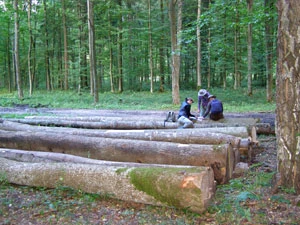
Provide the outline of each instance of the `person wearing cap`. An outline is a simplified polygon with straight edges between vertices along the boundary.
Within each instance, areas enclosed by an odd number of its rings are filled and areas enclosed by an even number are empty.
[[[208,97],[210,94],[207,90],[203,89],[200,89],[198,93],[198,111],[200,118],[203,118],[205,112],[206,112],[207,107],[209,100],[208,102]]]
[[[191,97],[187,97],[184,102],[183,102],[181,106],[178,114],[178,118],[179,128],[192,128],[195,126],[192,124],[196,122],[196,117],[192,114],[191,113],[191,106],[194,101],[193,100]]]
[[[217,99],[215,95],[209,95],[208,97],[209,101],[206,111],[203,117],[205,118],[205,117],[209,115],[209,118],[212,120],[216,121],[224,118],[223,111],[223,105],[221,101]]]

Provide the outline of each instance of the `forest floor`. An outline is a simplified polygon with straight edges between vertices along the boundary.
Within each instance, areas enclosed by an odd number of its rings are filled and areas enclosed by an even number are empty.
[[[223,203],[229,199],[236,199],[237,193],[232,185],[227,191],[225,199],[215,198],[206,212],[200,215],[188,211],[165,207],[159,207],[136,203],[120,201],[104,196],[83,193],[65,188],[49,189],[18,186],[5,183],[0,173],[0,224],[96,224],[128,224],[132,225],[139,224],[203,224],[207,225],[218,224],[230,225],[235,224],[286,224],[284,225],[300,224],[300,215],[299,196],[293,194],[291,190],[286,190],[280,189],[275,193],[271,183],[257,187],[253,192],[259,198],[250,198],[238,202],[238,206],[228,205]],[[262,173],[275,174],[277,162],[276,149],[276,139],[274,135],[258,135],[259,145],[254,148],[253,158],[249,165],[255,165],[251,170],[257,174]],[[241,113],[237,114],[231,113],[224,116],[229,117],[250,117],[261,118],[262,122],[268,122],[274,127],[275,114],[269,113]],[[94,115],[100,113],[92,110],[57,110],[49,112],[49,110],[44,109],[43,113],[63,113],[75,115]],[[0,114],[15,113],[25,113],[32,114],[35,110],[40,113],[43,109],[30,109],[22,107],[15,108],[0,108]],[[257,181],[257,176],[242,175],[245,177],[234,178],[246,185]],[[151,115],[157,113],[153,111],[141,112]],[[244,187],[238,187],[241,192]],[[217,192],[216,196],[218,196],[218,187]],[[234,204],[238,201],[233,201]]]

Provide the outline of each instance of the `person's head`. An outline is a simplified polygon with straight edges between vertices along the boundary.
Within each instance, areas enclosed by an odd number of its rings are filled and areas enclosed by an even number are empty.
[[[192,104],[194,101],[191,97],[187,97],[185,100],[188,104]]]
[[[198,93],[198,96],[205,96],[207,94],[207,90],[203,89],[200,89]]]
[[[209,95],[208,98],[209,102],[210,101],[216,98],[216,96],[214,95]]]

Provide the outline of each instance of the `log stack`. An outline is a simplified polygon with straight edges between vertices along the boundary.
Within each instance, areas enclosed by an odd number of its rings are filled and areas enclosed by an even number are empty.
[[[0,124],[0,159],[1,163],[0,170],[9,174],[9,182],[26,185],[52,187],[60,182],[64,185],[95,193],[109,193],[119,199],[157,205],[166,205],[189,209],[196,212],[203,212],[214,194],[215,185],[227,183],[232,177],[235,166],[240,160],[241,155],[251,159],[251,145],[257,144],[255,123],[254,119],[232,121],[228,119],[222,122],[214,122],[206,121],[196,124],[194,129],[177,129],[177,123],[168,123],[164,126],[163,121],[151,120],[144,118],[136,121],[123,116],[114,117],[76,117],[72,118],[58,117],[30,117],[22,119],[3,120]],[[80,183],[72,183],[75,179],[80,179]],[[114,183],[107,186],[98,183]],[[54,178],[50,178],[51,174],[55,174]],[[31,177],[27,181],[24,177]],[[117,192],[119,188],[123,193]],[[155,188],[152,192],[149,188]],[[131,191],[126,192],[126,188]],[[162,192],[166,188],[167,192]]]

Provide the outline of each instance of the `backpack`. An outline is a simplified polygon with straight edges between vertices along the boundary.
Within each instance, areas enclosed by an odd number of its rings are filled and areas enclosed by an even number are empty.
[[[211,106],[211,113],[214,114],[223,112],[223,107],[221,101],[217,100],[219,99],[214,99],[213,101],[212,99]]]
[[[174,112],[168,112],[166,116],[166,119],[164,121],[164,128],[165,126],[165,122],[176,122],[176,116]]]

